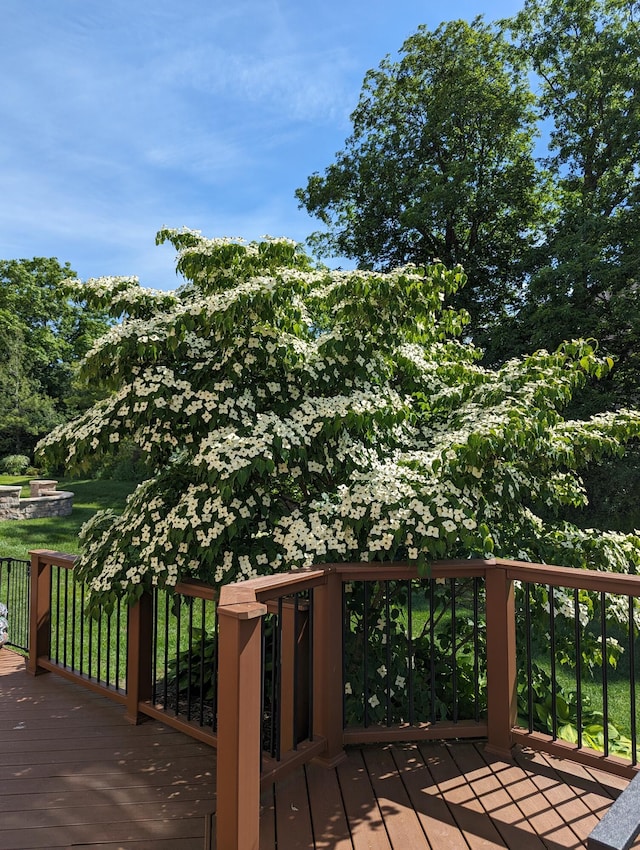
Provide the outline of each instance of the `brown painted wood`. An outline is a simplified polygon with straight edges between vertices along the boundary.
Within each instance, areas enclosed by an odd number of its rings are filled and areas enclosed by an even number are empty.
[[[545,846],[571,847],[575,841],[575,836],[567,825],[562,820],[554,808],[547,806],[545,799],[541,798],[529,773],[514,761],[505,761],[491,754],[484,748],[481,752],[484,759],[510,797],[515,802],[535,833],[545,842]]]
[[[385,825],[392,847],[410,847],[418,850],[429,849],[430,845],[424,833],[393,759],[391,747],[372,747],[363,751],[364,760],[371,778],[372,786],[384,819]]]
[[[449,850],[468,850],[468,844],[459,828],[418,748],[413,745],[398,746],[393,747],[392,754],[397,768],[422,827],[431,847],[435,850],[442,848]]]
[[[217,772],[219,777],[216,822],[216,841],[219,848],[242,848],[246,850],[258,850],[259,844],[261,696],[260,690],[261,672],[261,619],[266,612],[266,606],[255,603],[243,603],[229,608],[221,603],[218,607],[219,641],[218,677],[222,684],[218,692],[218,727]]]
[[[471,744],[463,744],[451,748],[451,753],[462,774],[466,777],[472,790],[499,833],[507,847],[522,850],[544,850],[545,846],[541,839],[537,836],[518,804],[503,785],[501,776],[493,767],[484,760],[478,749]]]
[[[345,759],[336,769],[351,833],[354,850],[393,850],[387,835],[382,815],[360,750],[349,750]]]
[[[588,835],[611,805],[612,797],[601,783],[597,772],[588,770],[581,765],[569,762],[560,762],[543,753],[543,755],[548,767],[554,770],[562,783],[566,793],[574,796],[570,806],[568,802],[564,807],[565,812],[585,807],[589,814],[572,823],[572,827],[581,841],[586,841]]]
[[[305,769],[308,791],[312,825],[314,833],[316,850],[352,850],[353,846],[351,839],[340,787],[336,771],[327,769],[317,764],[311,763]]]
[[[468,778],[461,774],[457,764],[451,755],[454,745],[420,744],[419,749],[434,779],[437,783],[442,798],[447,804],[458,826],[472,850],[495,850],[506,846],[494,824],[488,816],[482,804],[477,798]]]
[[[211,809],[214,792],[215,751],[153,721],[136,728],[127,722],[120,707],[53,674],[34,678],[26,674],[24,658],[3,648],[0,652],[0,750],[2,754],[2,789],[0,795],[0,850],[34,850],[38,848],[101,847],[134,850],[203,850],[204,812]]]
[[[260,821],[260,845],[261,850],[271,850],[276,847],[275,820],[275,798],[274,787],[272,784],[261,796]]]
[[[580,792],[570,786],[565,782],[561,772],[555,769],[564,763],[540,753],[530,751],[524,754],[520,753],[515,756],[517,764],[521,765],[529,774],[542,799],[538,804],[541,811],[545,808],[553,808],[563,825],[558,831],[547,836],[547,840],[553,839],[559,847],[583,846],[587,836],[598,820],[581,798]],[[600,815],[604,815],[604,808]]]
[[[278,850],[314,850],[314,845],[309,803],[304,775],[304,770],[287,778],[278,784],[276,789],[275,810]]]
[[[315,763],[296,769],[289,778],[264,791],[261,798],[260,850],[275,850],[277,834],[279,850],[482,850],[544,848],[548,850],[581,850],[589,832],[627,783],[625,779],[539,752],[516,750],[513,761],[491,756],[479,742],[423,742],[349,748],[346,760],[330,770]],[[0,850],[55,850],[72,847],[111,850],[199,850],[203,848],[205,815],[212,810],[215,793],[215,751],[153,720],[136,727],[126,722],[121,707],[52,674],[34,678],[26,674],[24,658],[3,648],[0,652],[0,752],[2,756],[2,783],[0,797]]]

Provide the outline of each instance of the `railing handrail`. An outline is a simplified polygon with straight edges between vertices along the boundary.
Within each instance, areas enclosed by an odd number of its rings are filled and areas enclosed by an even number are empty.
[[[496,558],[494,562],[496,566],[506,568],[508,579],[534,583],[542,583],[562,587],[567,587],[630,596],[640,596],[640,576],[609,571],[541,564],[506,559]]]
[[[326,583],[326,578],[331,569],[331,565],[324,565],[320,568],[304,568],[283,573],[259,577],[223,586],[220,590],[218,609],[244,604],[259,603],[306,590]]]
[[[260,602],[320,585],[325,581],[328,573],[337,572],[343,581],[356,580],[399,580],[413,578],[448,578],[482,576],[491,568],[506,568],[508,578],[512,580],[597,591],[630,596],[640,596],[640,575],[537,563],[504,558],[476,559],[443,559],[432,562],[423,575],[414,562],[329,563],[310,568],[302,568],[246,580],[223,586],[219,591],[213,586],[195,579],[189,579],[179,582],[174,589],[176,593],[211,600],[219,599],[219,605],[236,605],[242,602]],[[78,555],[46,549],[33,549],[28,554],[38,556],[40,560],[55,566],[72,569],[78,559]]]
[[[220,604],[236,604],[247,601],[261,601],[283,595],[288,589],[292,593],[310,586],[321,584],[328,573],[334,572],[341,576],[342,582],[361,580],[399,580],[413,578],[429,579],[483,576],[491,569],[506,569],[508,579],[624,595],[640,596],[640,575],[622,573],[588,568],[570,567],[500,558],[471,558],[467,559],[445,559],[432,562],[425,571],[421,571],[414,562],[329,563],[310,568],[302,568],[225,585],[220,591]]]
[[[78,559],[78,555],[45,549],[34,549],[29,551],[30,556],[37,556],[40,561],[50,565],[70,569],[74,568],[75,563]]]

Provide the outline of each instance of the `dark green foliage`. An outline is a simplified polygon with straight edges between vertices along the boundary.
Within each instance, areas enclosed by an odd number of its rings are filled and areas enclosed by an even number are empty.
[[[608,393],[599,410],[616,403],[637,404],[640,396],[640,294],[638,274],[640,247],[640,31],[637,20],[638,3],[616,0],[588,0],[574,3],[563,0],[527,0],[522,11],[508,23],[518,50],[540,82],[539,112],[550,125],[547,165],[555,185],[554,213],[541,241],[529,257],[529,284],[518,320],[520,342],[526,350],[542,346],[551,348],[568,337],[594,337],[617,362],[611,380],[600,388]]]
[[[0,261],[0,453],[30,453],[38,439],[67,418],[81,410],[94,400],[93,392],[86,389],[80,392],[74,382],[75,365],[108,326],[103,313],[86,307],[81,296],[72,294],[65,281],[76,276],[69,264],[61,265],[54,257]]]
[[[169,662],[169,679],[177,689],[181,698],[189,694],[202,701],[209,701],[214,699],[216,688],[217,648],[217,633],[215,629],[194,628],[191,632],[190,643],[192,648],[183,650]]]
[[[432,722],[480,718],[486,711],[485,641],[479,613],[476,623],[473,602],[473,581],[456,584],[456,609],[452,612],[452,585],[433,582],[412,583],[410,618],[407,582],[392,582],[353,583],[346,592],[347,622],[345,633],[345,720],[347,725],[362,725],[366,721],[370,723]]]
[[[389,269],[408,262],[429,263],[436,256],[448,266],[462,263],[470,281],[455,303],[468,309],[472,316],[474,338],[516,307],[518,286],[522,283],[521,261],[527,249],[533,245],[544,217],[547,192],[544,177],[534,162],[535,116],[531,92],[516,63],[517,57],[497,30],[478,17],[470,24],[460,20],[440,25],[433,33],[423,26],[402,45],[400,61],[383,60],[378,69],[367,72],[358,106],[352,115],[353,131],[336,160],[322,175],[314,174],[296,194],[302,205],[328,228],[312,236],[310,242],[323,255],[337,254],[357,259],[361,267]]]
[[[527,0],[520,14],[491,26],[481,20],[444,23],[432,32],[422,27],[402,45],[399,61],[388,58],[366,75],[349,139],[322,176],[316,172],[296,194],[302,205],[327,228],[309,238],[318,251],[353,257],[363,268],[381,268],[438,257],[448,264],[461,262],[470,280],[463,291],[451,299],[472,314],[468,335],[485,349],[485,363],[497,364],[540,348],[552,351],[566,339],[597,339],[600,351],[615,361],[609,378],[590,387],[575,416],[640,405],[640,86],[640,32],[638,3],[631,0]],[[629,529],[638,523],[633,497],[624,506],[617,492],[621,471],[632,495],[640,490],[640,475],[632,454],[630,463],[602,467],[585,475],[589,492],[597,491],[605,526]],[[539,129],[544,135],[533,159],[533,145]]]

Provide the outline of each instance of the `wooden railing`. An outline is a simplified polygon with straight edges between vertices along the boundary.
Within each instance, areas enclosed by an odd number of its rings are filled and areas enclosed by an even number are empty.
[[[217,847],[258,848],[260,789],[313,758],[330,767],[343,760],[345,744],[433,738],[485,737],[488,750],[507,758],[516,743],[631,778],[637,771],[635,655],[640,577],[496,559],[434,562],[426,579],[410,564],[333,564],[260,578],[224,587],[217,602],[215,589],[195,583],[180,584],[171,595],[146,595],[131,609],[116,607],[112,613],[89,623],[84,614],[84,590],[71,577],[75,558],[58,552],[32,552],[30,652],[28,668],[33,674],[52,670],[122,704],[132,723],[147,714],[218,748]],[[432,716],[411,710],[412,695],[426,680],[410,682],[424,649],[407,638],[407,658],[409,703],[404,720],[388,710],[381,719],[350,723],[345,712],[345,649],[355,617],[348,603],[358,586],[375,585],[377,593],[364,599],[364,610],[403,586],[408,607],[415,587],[427,588],[427,597],[444,584],[451,587],[451,623],[455,621],[456,582],[473,584],[475,676],[487,679],[481,710]],[[557,726],[542,732],[518,702],[518,676],[531,664],[521,636],[533,628],[521,606],[523,588],[541,588],[552,601],[555,591],[590,592],[604,611],[606,600],[622,600],[629,613],[629,684],[631,751],[629,759],[615,754],[607,742],[598,750],[563,739]],[[454,630],[450,643],[454,695],[455,691],[457,638]],[[182,699],[179,684],[169,693],[166,683],[186,678],[188,687]],[[202,698],[212,689],[214,696],[203,720]],[[365,670],[363,701],[373,704]],[[550,601],[551,649],[553,642],[555,607]],[[601,670],[606,721],[606,667]],[[552,702],[557,698],[552,658]],[[390,700],[389,676],[383,685]],[[207,655],[207,670],[197,665]],[[384,681],[384,663],[378,671]]]
[[[345,743],[455,737],[486,735],[488,750],[507,759],[516,743],[631,778],[638,768],[634,713],[633,752],[629,760],[608,753],[559,739],[557,732],[546,734],[520,724],[518,715],[515,581],[552,588],[574,588],[626,598],[630,612],[631,648],[636,640],[635,605],[640,593],[640,577],[495,559],[440,562],[433,565],[429,574],[432,581],[474,577],[485,581],[487,706],[486,716],[478,720],[386,725],[373,724],[365,728],[345,728],[343,721],[344,688],[343,665],[343,586],[356,581],[386,582],[420,580],[413,565],[338,564],[248,581],[222,588],[218,610],[220,621],[220,674],[225,696],[219,702],[217,847],[258,848],[260,787],[266,780],[275,781],[287,770],[314,757],[330,767],[344,758]],[[262,713],[261,652],[261,619],[267,615],[269,601],[313,588],[313,618],[309,631],[313,662],[312,695],[314,726],[308,741],[262,772],[257,754],[260,750]],[[635,681],[631,680],[631,700],[635,706]]]
[[[30,561],[8,557],[2,557],[0,561],[0,602],[8,607],[10,624],[8,645],[21,651],[28,652],[29,635],[29,598],[30,588],[29,581]]]
[[[88,615],[86,587],[74,581],[73,572],[76,557],[47,550],[36,550],[31,553],[31,592],[30,647],[27,669],[34,675],[53,672],[123,705],[127,719],[136,724],[145,716],[153,717],[212,746],[216,745],[217,646],[210,655],[201,651],[197,669],[191,662],[202,646],[207,628],[216,633],[216,590],[199,582],[180,583],[170,594],[164,592],[146,593],[130,609],[123,603],[117,604],[111,613],[101,612],[97,619]],[[193,643],[196,630],[201,634],[197,646]]]

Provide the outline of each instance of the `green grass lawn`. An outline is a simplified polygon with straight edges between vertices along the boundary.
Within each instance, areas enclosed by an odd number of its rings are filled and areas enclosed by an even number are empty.
[[[137,487],[134,482],[83,479],[79,480],[61,479],[58,484],[58,490],[68,490],[74,493],[73,510],[71,516],[36,519],[0,521],[0,557],[10,557],[27,560],[29,549],[50,549],[75,554],[79,552],[78,534],[83,524],[99,510],[111,508],[118,511],[123,509],[127,496]],[[24,487],[23,496],[29,496],[28,478],[21,476],[0,476],[0,485],[20,485]]]

